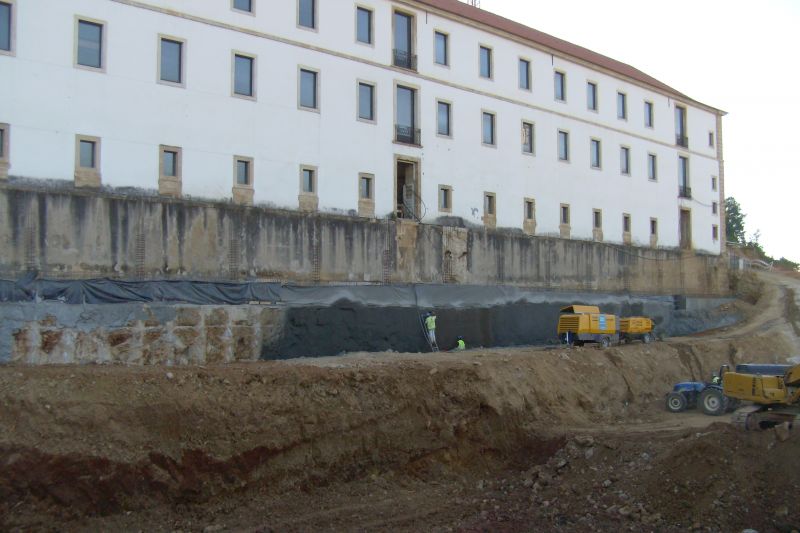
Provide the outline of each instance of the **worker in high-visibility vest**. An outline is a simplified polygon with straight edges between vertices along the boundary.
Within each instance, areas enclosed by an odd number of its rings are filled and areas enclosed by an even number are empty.
[[[426,329],[427,329],[430,342],[435,345],[436,341],[435,331],[436,327],[436,315],[433,311],[427,314],[425,321]]]
[[[451,351],[462,351],[466,349],[466,345],[465,342],[461,336],[457,336],[457,342],[456,347]]]

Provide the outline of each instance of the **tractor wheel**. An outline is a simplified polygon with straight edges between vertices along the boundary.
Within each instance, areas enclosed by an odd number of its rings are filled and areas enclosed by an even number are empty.
[[[727,405],[726,396],[718,389],[709,388],[700,393],[699,402],[702,410],[706,415],[715,416],[720,416],[726,411]]]
[[[688,403],[685,395],[679,392],[670,392],[666,398],[666,406],[667,410],[674,413],[678,413],[684,411],[686,408]]]
[[[604,347],[604,349],[609,347],[611,343],[609,337],[602,337],[600,341],[600,344],[603,349]]]
[[[642,338],[642,341],[646,344],[647,344],[651,343],[653,339],[651,334],[649,333],[645,333]]]

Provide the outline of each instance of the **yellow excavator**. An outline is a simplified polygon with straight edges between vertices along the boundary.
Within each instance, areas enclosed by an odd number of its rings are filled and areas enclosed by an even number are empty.
[[[723,365],[719,372],[722,382],[722,388],[715,391],[708,390],[701,393],[700,402],[707,414],[716,415],[722,414],[731,401],[749,401],[754,405],[738,409],[733,415],[732,423],[741,429],[750,431],[770,428],[786,422],[791,426],[800,412],[800,364],[787,367],[782,374],[770,373],[760,373],[757,369],[759,365],[743,365],[735,371],[730,371],[728,365]]]

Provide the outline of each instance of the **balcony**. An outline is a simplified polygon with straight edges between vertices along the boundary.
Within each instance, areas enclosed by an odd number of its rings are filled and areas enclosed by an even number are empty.
[[[417,56],[406,51],[395,49],[393,49],[393,65],[402,68],[417,71]]]
[[[676,145],[686,148],[688,148],[688,137],[684,135],[680,134],[676,134]]]
[[[683,198],[690,199],[692,198],[691,193],[691,188],[687,186],[679,186],[679,198]]]
[[[412,127],[399,125],[395,125],[395,141],[399,143],[408,144],[417,146],[421,146],[421,130]]]

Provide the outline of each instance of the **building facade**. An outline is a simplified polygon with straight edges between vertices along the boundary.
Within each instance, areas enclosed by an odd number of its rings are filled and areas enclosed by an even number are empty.
[[[192,2],[173,0],[0,0],[0,176],[73,180],[77,187],[133,187],[157,190],[162,194],[374,217],[393,216],[431,222],[449,215],[490,227],[518,228],[527,233],[653,247],[683,247],[716,254],[724,244],[721,113],[626,65],[454,0],[227,0]]]

